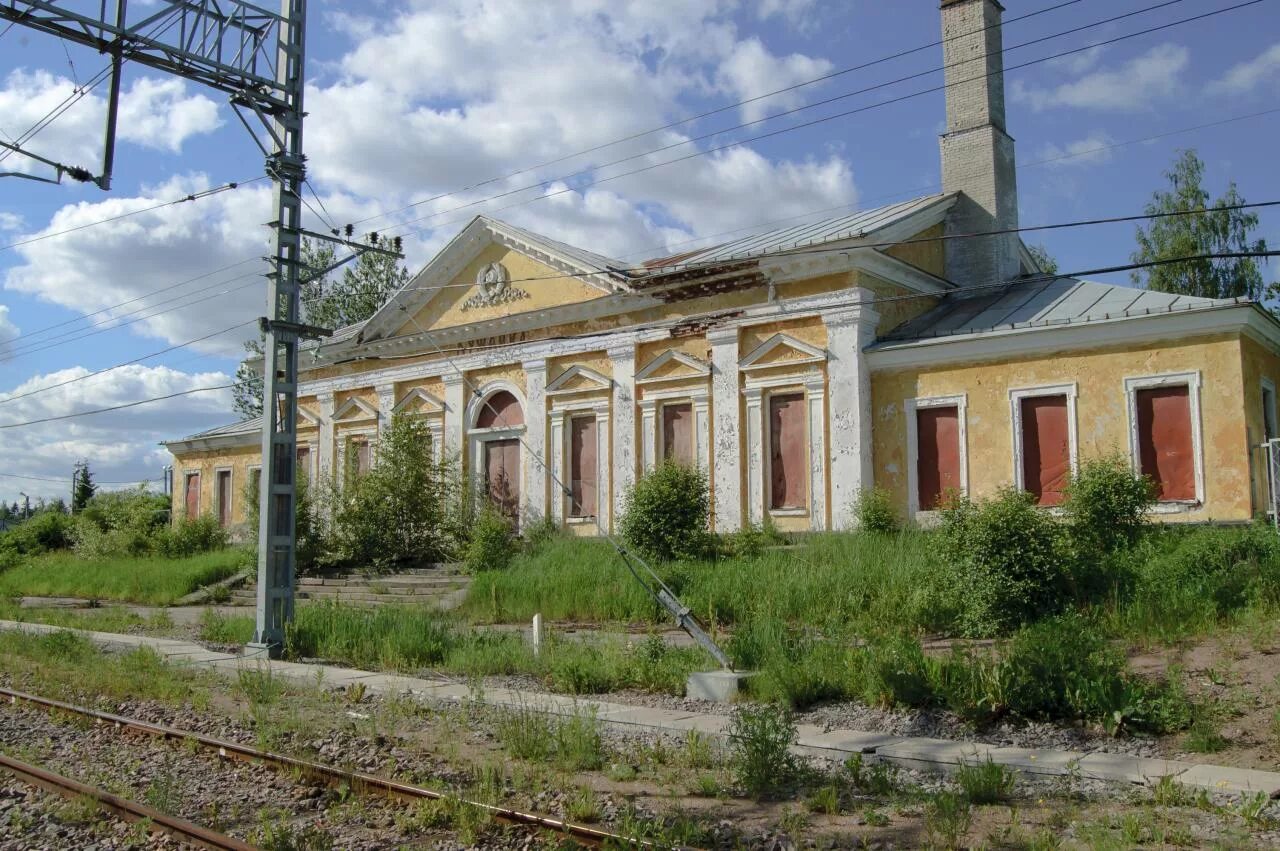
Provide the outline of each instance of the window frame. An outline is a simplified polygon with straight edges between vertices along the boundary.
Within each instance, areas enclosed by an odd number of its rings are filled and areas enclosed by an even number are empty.
[[[601,477],[599,467],[602,460],[599,453],[601,421],[595,410],[567,411],[564,419],[565,429],[565,465],[566,479],[569,485],[566,489],[565,512],[566,521],[570,523],[592,522],[599,516],[600,504],[600,491]],[[582,505],[583,513],[573,513],[574,501],[572,496],[573,468],[574,461],[573,450],[573,428],[575,421],[590,421],[595,430],[594,437],[596,445],[595,505]]]
[[[1191,431],[1193,463],[1196,497],[1190,500],[1165,500],[1154,503],[1152,512],[1162,514],[1185,512],[1202,508],[1205,504],[1201,396],[1201,375],[1199,371],[1128,377],[1124,379],[1129,426],[1131,469],[1142,476],[1140,435],[1138,430],[1137,395],[1139,390],[1167,387],[1186,386],[1188,390],[1188,403]]]
[[[1071,476],[1077,474],[1079,469],[1077,406],[1078,385],[1074,382],[1066,384],[1044,385],[1009,389],[1011,415],[1013,458],[1013,480],[1015,488],[1020,492],[1028,492],[1024,474],[1025,464],[1023,438],[1022,402],[1027,399],[1061,396],[1066,397],[1068,435],[1069,465]],[[1036,506],[1049,510],[1060,509],[1060,506]]]
[[[183,476],[182,506],[184,517],[191,520],[198,518],[200,514],[202,499],[202,469],[183,469]],[[187,497],[189,485],[189,480],[193,477],[197,478],[196,497],[196,513],[195,517],[191,517],[188,511],[188,502]]]
[[[214,516],[222,528],[229,528],[233,523],[233,514],[235,498],[235,482],[234,467],[226,465],[222,465],[213,468],[213,490]],[[221,498],[219,479],[223,473],[227,474],[228,483],[227,490],[228,505],[226,507],[226,522],[222,523],[223,508]]]
[[[665,442],[665,409],[669,407],[688,407],[690,416],[689,447],[689,454],[695,468],[699,462],[698,456],[697,423],[698,419],[697,412],[692,397],[658,400],[656,404],[656,415],[655,454],[656,464],[660,466],[666,462]]]
[[[761,414],[763,419],[761,452],[763,464],[762,491],[765,512],[771,517],[805,517],[811,514],[813,503],[813,486],[811,473],[804,476],[804,488],[805,504],[801,507],[772,508],[772,422],[771,411],[772,399],[777,396],[798,396],[803,410],[803,421],[804,457],[808,468],[812,450],[810,430],[809,391],[804,385],[764,388],[761,404]]]
[[[1273,469],[1270,460],[1270,452],[1269,441],[1274,438],[1280,438],[1280,418],[1278,418],[1276,384],[1271,378],[1263,376],[1260,380],[1260,399],[1262,403],[1262,438],[1261,442],[1264,490],[1263,497],[1265,515],[1275,518],[1275,493],[1276,483],[1273,476]]]
[[[908,466],[908,517],[914,521],[934,522],[941,514],[936,510],[922,511],[919,507],[919,440],[917,414],[919,409],[957,407],[960,476],[961,482],[960,491],[962,496],[967,497],[969,493],[969,473],[967,451],[967,393],[943,396],[917,397],[904,399],[904,410],[907,416]]]

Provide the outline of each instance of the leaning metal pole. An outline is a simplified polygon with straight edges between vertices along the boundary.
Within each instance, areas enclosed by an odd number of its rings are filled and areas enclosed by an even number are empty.
[[[301,202],[305,172],[303,149],[303,103],[306,0],[281,0],[284,20],[279,29],[277,77],[287,107],[274,113],[274,149],[267,161],[267,171],[273,177],[276,214],[274,268],[270,275],[264,345],[262,455],[258,541],[258,573],[255,635],[250,646],[277,658],[283,649],[285,625],[293,618],[296,541],[295,537],[297,396],[300,299]]]

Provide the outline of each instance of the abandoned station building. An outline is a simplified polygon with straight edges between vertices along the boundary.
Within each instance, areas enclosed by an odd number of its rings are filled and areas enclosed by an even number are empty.
[[[612,529],[636,476],[671,458],[707,471],[717,531],[770,520],[782,531],[850,528],[857,495],[875,485],[891,494],[902,518],[925,522],[949,489],[980,498],[1012,483],[1051,507],[1082,458],[1120,452],[1158,484],[1161,519],[1243,521],[1266,509],[1270,494],[1262,441],[1277,436],[1276,386],[1280,381],[1280,325],[1257,304],[1177,296],[1042,274],[1016,232],[977,238],[944,238],[1018,228],[1014,143],[1006,130],[999,21],[1002,9],[994,0],[947,0],[942,5],[948,90],[940,194],[767,233],[635,266],[482,216],[473,220],[373,316],[302,352],[298,458],[313,478],[372,461],[377,434],[396,413],[424,417],[438,452],[453,455],[514,514],[549,517],[585,533]],[[174,457],[176,511],[215,514],[228,525],[244,519],[243,485],[260,463],[260,421],[250,420],[166,443]]]

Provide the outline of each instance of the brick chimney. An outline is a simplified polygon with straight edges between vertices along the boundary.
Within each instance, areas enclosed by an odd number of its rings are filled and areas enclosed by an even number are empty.
[[[997,0],[942,0],[941,11],[944,51],[947,131],[940,140],[943,191],[964,193],[948,215],[945,229],[949,235],[1018,227],[1018,205],[1013,138],[1006,132],[1001,20],[1004,9]],[[1013,235],[947,241],[946,246],[946,276],[963,287],[1010,280],[1021,273],[1019,236]]]

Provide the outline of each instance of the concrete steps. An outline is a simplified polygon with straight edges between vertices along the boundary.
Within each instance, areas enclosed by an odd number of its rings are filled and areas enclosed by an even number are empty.
[[[461,599],[470,583],[470,577],[454,571],[448,567],[414,569],[394,574],[368,576],[361,574],[338,574],[302,577],[297,580],[296,600],[301,603],[325,600],[334,600],[355,605],[416,604],[435,604],[449,609]],[[254,605],[256,601],[256,583],[251,583],[232,591],[231,602],[238,605]]]

